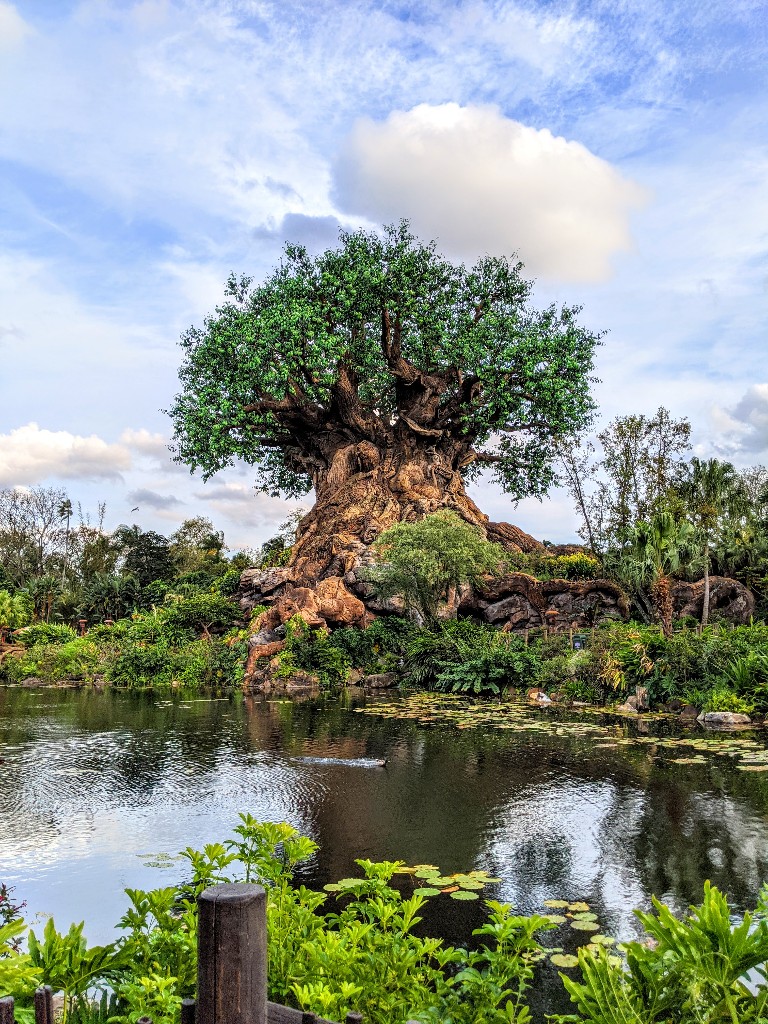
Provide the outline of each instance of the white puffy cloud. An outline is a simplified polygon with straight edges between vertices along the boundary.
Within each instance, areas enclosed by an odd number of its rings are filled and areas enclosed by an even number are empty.
[[[0,51],[13,49],[20,44],[30,32],[30,28],[18,12],[14,5],[4,0],[0,0]]]
[[[109,444],[95,434],[84,438],[66,431],[52,431],[39,427],[37,423],[32,422],[0,436],[0,484],[12,486],[37,483],[49,477],[65,479],[120,479],[122,472],[131,468],[131,454],[123,445]]]
[[[518,252],[530,272],[565,281],[598,281],[610,276],[613,254],[630,248],[629,213],[644,201],[645,191],[581,144],[507,118],[494,106],[419,105],[408,111],[395,111],[383,122],[359,119],[346,141],[335,166],[335,197],[342,210],[385,222],[408,216],[417,232],[438,239],[443,250],[468,260],[481,255]]]

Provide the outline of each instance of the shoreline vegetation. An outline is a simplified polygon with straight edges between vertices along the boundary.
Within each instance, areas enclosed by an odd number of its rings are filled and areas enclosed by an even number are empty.
[[[41,932],[27,926],[9,888],[0,888],[0,991],[13,996],[18,1024],[32,1024],[34,989],[46,984],[59,994],[61,1024],[133,1024],[147,1016],[156,1024],[178,1024],[182,1000],[195,995],[197,946],[197,897],[209,886],[232,881],[258,882],[266,888],[269,999],[334,1020],[343,1020],[347,1012],[362,1012],[368,1024],[504,1022],[530,1024],[530,992],[545,964],[557,968],[575,1012],[547,1014],[549,1024],[607,1024],[625,1019],[644,1024],[673,1019],[683,1024],[724,1021],[760,1024],[768,1005],[768,989],[746,982],[749,971],[763,977],[768,951],[768,893],[764,887],[756,908],[734,925],[725,896],[707,882],[701,902],[681,921],[656,899],[651,913],[635,912],[644,932],[644,941],[619,942],[602,932],[598,916],[585,901],[554,897],[543,900],[540,914],[516,915],[513,907],[490,898],[498,880],[479,870],[443,875],[437,866],[358,860],[359,873],[314,891],[294,882],[294,871],[317,852],[317,845],[286,823],[262,823],[243,813],[230,839],[181,852],[185,880],[154,890],[126,889],[127,910],[118,923],[120,938],[103,946],[88,946],[81,923],[61,932],[50,918]],[[428,901],[483,900],[487,912],[472,949],[452,947],[424,932],[421,913]]]

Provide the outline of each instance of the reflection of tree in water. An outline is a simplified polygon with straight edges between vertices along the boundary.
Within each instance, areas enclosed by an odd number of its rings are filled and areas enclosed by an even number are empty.
[[[701,901],[704,882],[708,879],[726,891],[738,907],[753,907],[760,885],[768,876],[768,835],[764,815],[754,811],[754,787],[744,786],[748,793],[738,793],[740,780],[729,772],[726,795],[722,770],[716,763],[706,768],[695,766],[693,770],[654,765],[643,790],[633,792],[623,788],[616,788],[612,807],[601,823],[600,844],[604,861],[622,859],[633,863],[637,879],[645,893],[656,895],[680,909]],[[707,770],[707,788],[702,791],[702,770]]]

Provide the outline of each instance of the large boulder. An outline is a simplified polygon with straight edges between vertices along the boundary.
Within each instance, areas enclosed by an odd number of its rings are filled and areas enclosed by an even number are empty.
[[[748,588],[738,581],[713,575],[710,579],[710,591],[709,618],[721,617],[738,624],[748,624],[755,611],[755,600]],[[694,583],[675,581],[672,586],[672,597],[675,615],[679,618],[690,616],[700,620],[702,616],[704,595],[704,581],[700,580]]]

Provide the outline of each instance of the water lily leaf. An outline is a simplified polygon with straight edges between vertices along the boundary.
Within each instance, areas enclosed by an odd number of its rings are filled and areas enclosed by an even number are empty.
[[[606,946],[610,946],[615,944],[616,940],[612,937],[602,934],[598,934],[591,936],[590,943]]]
[[[582,931],[599,931],[599,925],[594,921],[574,920],[570,922],[571,929]]]
[[[569,904],[567,900],[553,899],[543,900],[543,905],[548,908],[557,909],[563,909],[569,907]]]
[[[591,911],[585,912],[579,912],[572,915],[575,920],[581,920],[594,921],[598,919],[598,915]]]
[[[451,898],[455,900],[477,900],[478,896],[476,892],[461,890],[457,891],[451,892]]]
[[[454,885],[448,887],[442,888],[440,891],[444,893],[453,893],[459,891],[459,886]]]
[[[341,886],[336,883],[329,883],[325,885],[324,884],[323,889],[328,892],[336,892],[341,891]]]
[[[550,962],[554,964],[555,966],[568,969],[577,967],[579,963],[578,957],[571,954],[555,954],[550,957]]]
[[[431,887],[421,887],[414,890],[414,894],[426,897],[433,897],[431,896],[439,895],[440,891],[439,889]]]
[[[415,868],[413,872],[416,877],[424,878],[436,876],[439,870],[435,868],[427,866]]]
[[[548,914],[543,916],[545,916],[547,920],[556,925],[558,925],[566,922],[567,918],[565,916],[556,914]]]
[[[473,880],[457,880],[457,884],[459,884],[462,888],[468,890],[482,890],[484,887],[483,883]]]
[[[573,912],[585,912],[590,910],[590,905],[582,901],[578,901],[567,904],[568,909]]]

